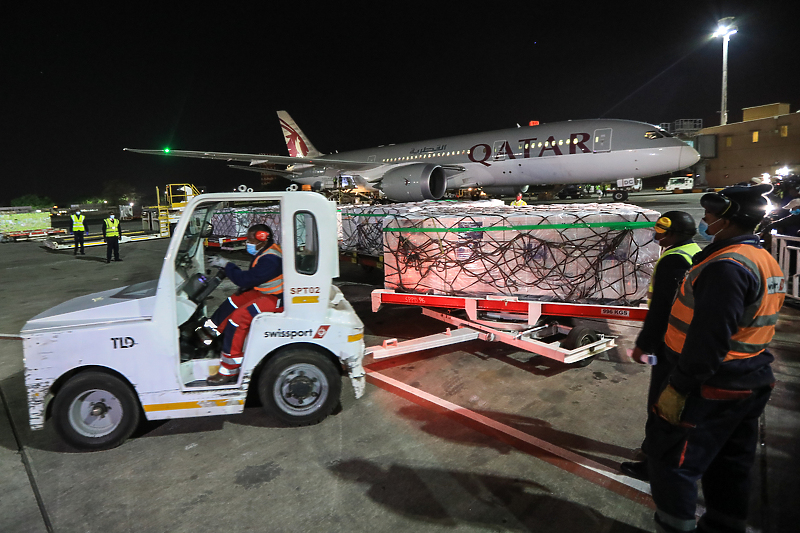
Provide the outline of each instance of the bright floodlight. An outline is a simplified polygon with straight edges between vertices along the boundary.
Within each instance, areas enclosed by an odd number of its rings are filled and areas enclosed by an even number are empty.
[[[784,177],[790,174],[790,170],[788,167],[784,166],[776,171],[776,174],[780,176]]]

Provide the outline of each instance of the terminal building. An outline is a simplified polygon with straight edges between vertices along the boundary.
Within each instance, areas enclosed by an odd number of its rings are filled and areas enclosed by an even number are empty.
[[[695,146],[702,158],[697,167],[698,179],[710,186],[721,187],[749,181],[753,178],[761,177],[766,174],[772,176],[783,173],[800,173],[800,112],[791,113],[789,104],[778,103],[743,109],[743,121],[722,126],[707,127],[698,131],[694,141]]]

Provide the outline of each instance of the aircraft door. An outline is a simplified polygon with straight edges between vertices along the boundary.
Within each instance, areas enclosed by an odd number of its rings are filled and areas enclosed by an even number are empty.
[[[507,142],[504,140],[499,140],[494,142],[493,147],[493,161],[504,161],[506,158],[506,148]]]
[[[606,128],[602,129],[595,130],[594,135],[593,153],[607,152],[611,152],[612,128]]]

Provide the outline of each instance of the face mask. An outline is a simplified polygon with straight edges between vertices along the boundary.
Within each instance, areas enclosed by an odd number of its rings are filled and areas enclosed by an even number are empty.
[[[246,242],[246,251],[251,255],[255,255],[258,253],[257,246],[254,244],[248,242],[247,244]]]
[[[78,216],[82,213],[79,211],[77,211],[76,214]]]
[[[798,208],[790,211],[790,214],[793,215],[800,215],[800,208]]]
[[[707,233],[707,229],[724,219],[719,219],[710,225],[708,225],[705,221],[701,219],[700,223],[699,223],[697,228],[698,234],[702,240],[713,242],[716,234],[711,235]]]
[[[109,218],[113,220],[115,217],[113,214],[108,216],[110,217]]]

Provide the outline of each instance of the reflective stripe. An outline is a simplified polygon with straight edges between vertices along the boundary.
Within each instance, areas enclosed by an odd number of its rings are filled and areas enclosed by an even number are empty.
[[[283,277],[282,274],[257,286],[253,287],[256,290],[265,294],[281,294],[283,290]],[[275,255],[282,259],[282,250],[278,244],[273,244],[263,253],[256,256],[251,266],[251,268],[255,266],[261,257],[269,255]]]
[[[238,307],[231,298],[232,297],[228,297],[228,302],[232,305],[234,309],[238,309]]]
[[[105,226],[106,230],[105,237],[119,237],[119,220],[113,219],[104,219]]]
[[[659,509],[656,510],[657,519],[663,524],[680,531],[696,531],[696,523],[695,519],[681,519],[673,516]]]
[[[673,305],[665,338],[666,345],[672,350],[679,353],[683,350],[688,330],[694,314],[694,306],[693,285],[703,271],[709,264],[719,261],[730,261],[748,270],[758,281],[759,298],[745,308],[736,332],[730,340],[729,349],[724,361],[753,357],[765,350],[774,335],[779,312],[785,297],[785,279],[777,263],[767,251],[745,244],[739,244],[718,251],[690,269],[679,290],[676,301]]]
[[[72,226],[73,231],[85,231],[84,225],[83,223],[85,219],[84,215],[77,216],[76,214],[71,215],[72,221]]]
[[[656,263],[651,276],[651,280],[648,289],[648,297],[647,304],[649,307],[654,291],[654,283],[657,267],[663,258],[669,255],[679,255],[685,259],[691,267],[693,257],[702,250],[696,243],[692,242],[684,245],[668,249],[662,254]]]
[[[261,312],[261,311],[258,306],[254,303],[252,304],[250,304],[254,307],[258,314],[262,313]]]

